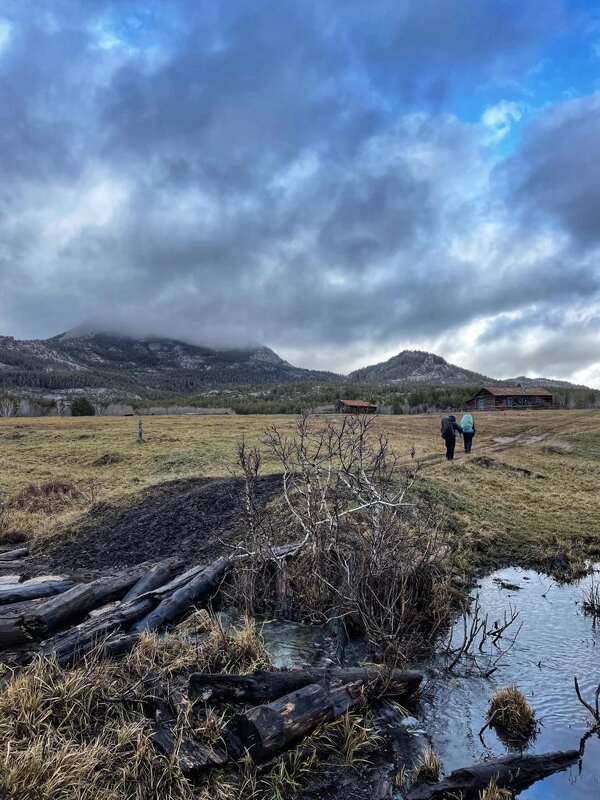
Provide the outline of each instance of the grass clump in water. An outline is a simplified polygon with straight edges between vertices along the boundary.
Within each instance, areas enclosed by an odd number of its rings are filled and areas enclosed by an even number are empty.
[[[428,782],[430,783],[439,781],[441,770],[441,763],[439,758],[435,752],[431,747],[427,747],[421,754],[413,771],[412,778],[414,783]]]
[[[592,580],[590,587],[586,592],[583,599],[582,606],[584,613],[595,616],[600,617],[600,584]]]
[[[487,723],[503,741],[509,744],[523,744],[536,735],[536,723],[535,712],[521,691],[517,686],[513,685],[500,690],[492,697],[487,714]]]

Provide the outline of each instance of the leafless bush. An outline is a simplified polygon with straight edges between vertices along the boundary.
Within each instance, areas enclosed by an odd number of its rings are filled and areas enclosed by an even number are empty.
[[[405,468],[391,451],[386,437],[377,434],[375,418],[364,416],[350,416],[325,422],[305,415],[299,419],[291,436],[274,427],[267,432],[265,443],[269,456],[281,464],[283,471],[283,500],[287,513],[288,538],[298,539],[302,553],[289,564],[280,566],[275,591],[287,595],[294,607],[318,620],[342,620],[345,626],[365,632],[372,651],[387,660],[398,660],[427,640],[432,641],[449,620],[447,582],[452,549],[438,517],[418,503],[414,485],[419,466],[413,462]],[[244,467],[247,489],[247,524],[255,548],[260,549],[271,534],[256,518],[251,496],[260,464],[259,451],[248,451],[242,443],[237,455]]]
[[[14,399],[10,397],[5,398],[0,398],[0,417],[5,418],[12,417],[16,415],[17,407]]]

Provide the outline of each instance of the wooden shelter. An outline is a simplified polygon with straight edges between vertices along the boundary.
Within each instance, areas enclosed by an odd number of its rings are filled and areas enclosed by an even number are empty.
[[[336,406],[336,410],[338,413],[367,414],[377,413],[377,405],[361,400],[338,400]]]
[[[526,388],[519,386],[513,387],[483,387],[472,397],[467,402],[467,407],[471,410],[498,410],[551,408],[553,404],[553,395],[548,389],[537,387]]]

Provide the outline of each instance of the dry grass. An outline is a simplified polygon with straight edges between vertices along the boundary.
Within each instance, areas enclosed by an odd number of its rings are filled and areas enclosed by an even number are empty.
[[[513,794],[509,790],[498,787],[495,777],[487,787],[480,792],[479,796],[479,800],[512,800]]]
[[[437,755],[431,747],[427,747],[420,755],[412,774],[412,779],[414,783],[427,782],[435,782],[439,780],[441,771],[441,763]]]
[[[234,672],[243,674],[270,667],[271,663],[262,638],[253,619],[245,616],[241,625],[226,629],[219,619],[203,609],[192,614],[178,629],[188,634],[192,633],[201,634],[202,649],[201,664],[198,668],[208,672]]]
[[[534,710],[518,687],[513,685],[498,691],[491,699],[487,714],[488,725],[493,728],[500,738],[504,741],[511,744],[524,744],[536,734],[536,720]]]
[[[415,448],[415,459],[423,463],[424,489],[447,504],[477,559],[496,563],[502,558],[535,559],[556,540],[599,556],[600,507],[597,501],[597,487],[600,482],[600,410],[574,411],[478,413],[473,456],[485,455],[505,464],[546,476],[545,480],[528,479],[510,471],[485,469],[461,452],[459,441],[455,462],[444,462],[438,415],[380,417],[377,424],[388,434],[392,446],[404,454]],[[75,484],[85,495],[75,503],[56,505],[50,513],[8,506],[3,536],[7,544],[16,535],[29,535],[33,544],[41,544],[73,527],[97,503],[122,505],[130,502],[141,490],[175,478],[228,475],[235,460],[235,445],[243,434],[249,446],[259,443],[268,424],[291,430],[294,417],[239,416],[215,417],[154,417],[145,419],[147,443],[137,443],[137,420],[129,418],[66,418],[0,419],[0,483],[6,494],[7,506],[29,486],[56,481]],[[569,453],[548,452],[546,448],[557,442],[568,445]],[[109,453],[114,463],[93,466]],[[267,459],[262,466],[265,472],[278,467]],[[508,444],[494,442],[499,436],[512,439]]]
[[[153,745],[151,727],[143,706],[154,694],[156,685],[185,685],[190,671],[224,669],[244,672],[268,666],[263,643],[253,621],[246,619],[241,626],[227,631],[213,618],[199,612],[186,626],[159,640],[155,634],[144,634],[130,655],[120,662],[105,659],[99,650],[84,663],[72,668],[61,668],[52,660],[38,659],[7,681],[0,691],[0,795],[5,800],[145,800],[195,800],[204,794],[190,784],[174,762],[159,753]],[[193,711],[189,705],[180,710],[175,733],[191,730],[197,740],[209,746],[220,740],[230,712],[201,707]],[[248,796],[240,789],[248,777],[234,775],[230,781],[211,778],[209,797],[235,798]],[[193,628],[199,634],[191,641],[186,634]]]
[[[163,797],[173,800],[192,800],[192,788],[170,761],[155,751],[148,722],[140,708],[118,701],[133,686],[133,676],[129,671],[127,662],[119,665],[96,657],[85,665],[71,670],[64,670],[51,661],[37,660],[10,681],[0,694],[0,794],[7,800],[119,800],[126,797],[141,800]]]

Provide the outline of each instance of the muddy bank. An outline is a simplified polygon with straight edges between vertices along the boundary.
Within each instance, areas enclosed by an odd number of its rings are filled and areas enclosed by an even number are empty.
[[[244,528],[244,487],[241,479],[231,478],[226,479],[205,478],[167,482],[146,492],[132,505],[125,508],[91,512],[82,522],[69,540],[64,541],[31,563],[29,567],[33,571],[36,565],[59,573],[75,571],[87,572],[104,571],[131,566],[144,561],[176,556],[192,563],[208,562],[229,551],[229,546],[238,543],[242,537]],[[258,503],[265,503],[281,491],[281,475],[272,475],[261,478],[257,487]]]

